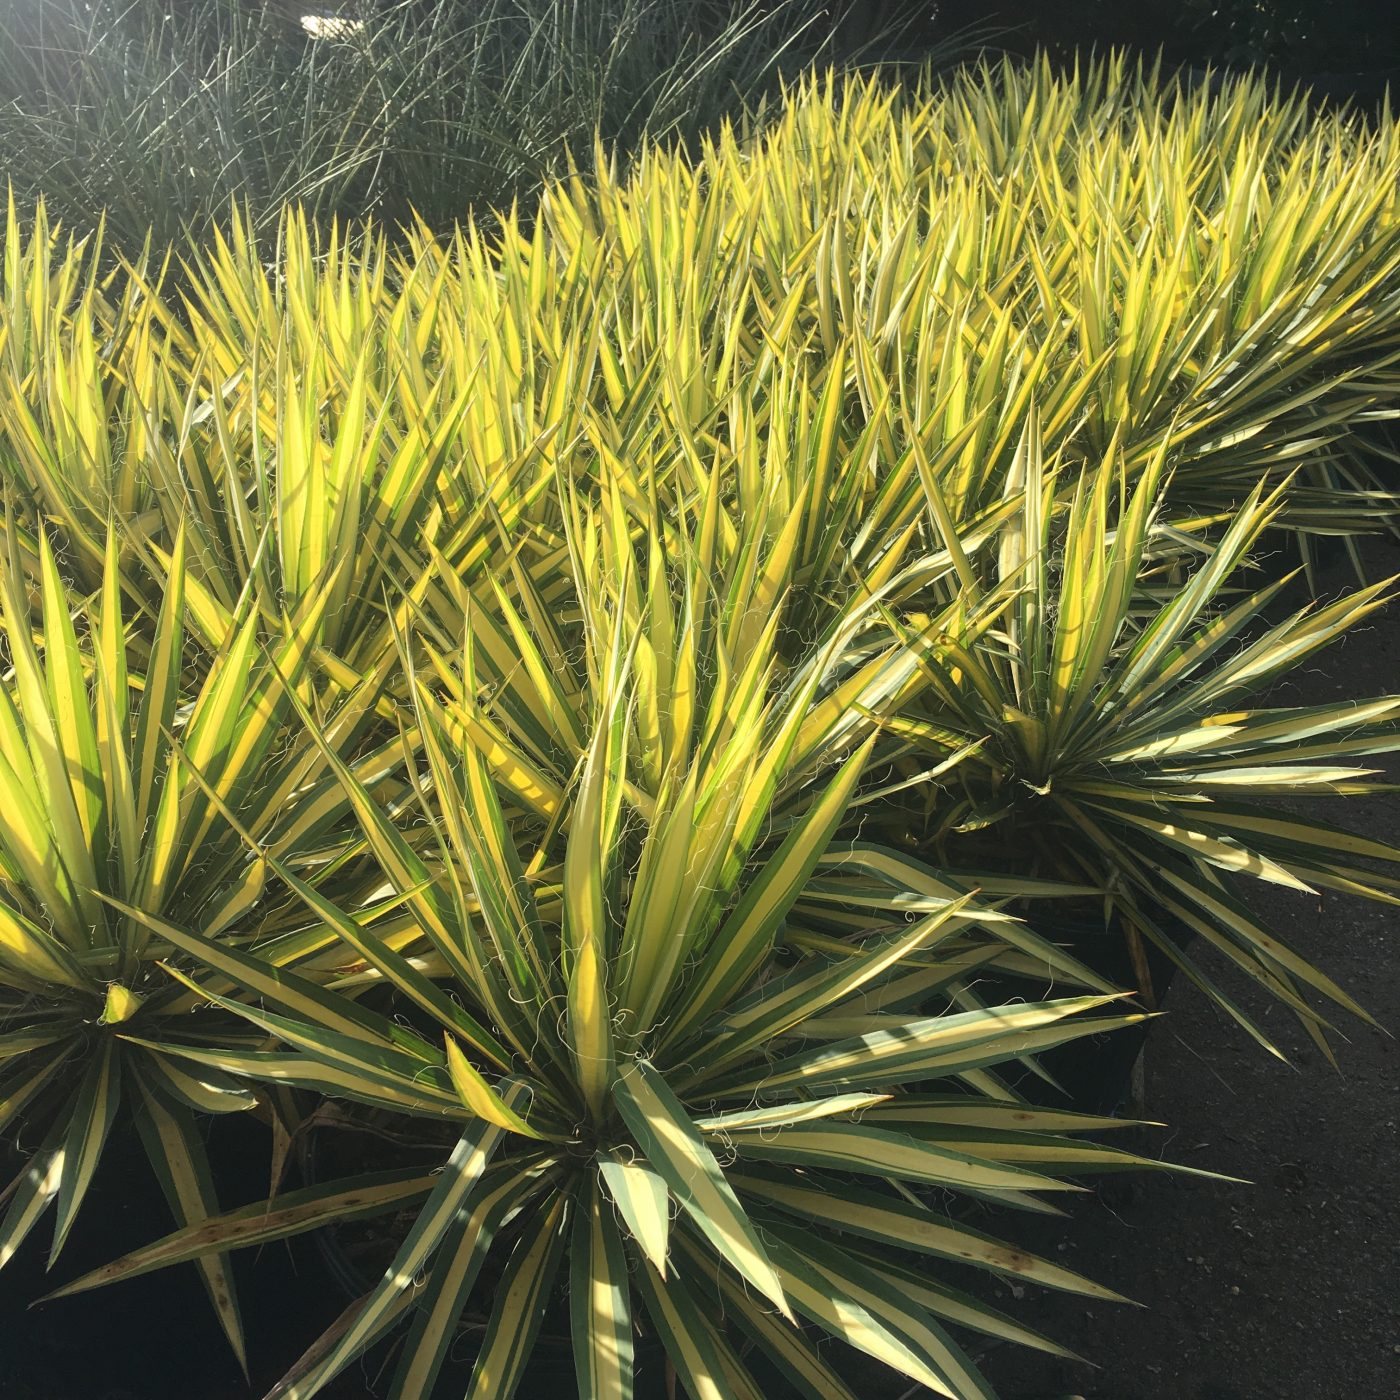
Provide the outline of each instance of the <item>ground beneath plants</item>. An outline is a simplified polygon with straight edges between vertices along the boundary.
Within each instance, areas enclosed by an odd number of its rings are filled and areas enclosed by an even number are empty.
[[[985,1356],[985,1369],[1006,1400],[1076,1396],[1097,1400],[1381,1400],[1400,1395],[1400,1049],[1381,1031],[1347,1029],[1352,1041],[1337,1048],[1341,1071],[1331,1069],[1280,1008],[1252,1003],[1293,1060],[1293,1068],[1268,1060],[1246,1036],[1224,1026],[1199,992],[1178,982],[1148,1044],[1148,1112],[1170,1125],[1138,1149],[1169,1160],[1245,1178],[1249,1186],[1170,1176],[1109,1178],[1062,1221],[1018,1221],[1017,1242],[1063,1261],[1138,1301],[1145,1309],[1124,1308],[1030,1290],[1016,1303],[1003,1288],[1001,1302],[1098,1365],[1090,1368],[1003,1346]],[[1387,1026],[1400,1027],[1400,978],[1396,977],[1396,914],[1325,907],[1292,917],[1294,944],[1313,954]]]
[[[1140,1140],[1138,1151],[1248,1180],[1248,1186],[1162,1175],[1106,1178],[1061,1220],[1022,1216],[1007,1224],[1018,1241],[1137,1299],[1141,1310],[1002,1286],[999,1303],[1097,1364],[1072,1364],[1011,1347],[972,1348],[1005,1400],[1389,1400],[1400,1395],[1400,1044],[1388,1034],[1339,1019],[1338,1070],[1329,1066],[1281,1007],[1246,989],[1234,988],[1287,1051],[1291,1065],[1272,1060],[1179,978],[1148,1044],[1147,1112],[1170,1126]],[[44,1240],[31,1239],[19,1259],[0,1274],[0,1400],[242,1400],[265,1389],[344,1304],[313,1247],[273,1247],[239,1265],[254,1357],[252,1391],[223,1347],[191,1268],[26,1311],[42,1288]],[[1317,902],[1286,895],[1260,903],[1276,927],[1360,999],[1384,1026],[1400,1033],[1400,911],[1333,897]],[[1400,688],[1399,608],[1369,631],[1356,633],[1288,687],[1293,704],[1378,694]],[[64,1277],[150,1238],[153,1196],[145,1168],[128,1155],[126,1168],[99,1178],[94,1207],[64,1256]],[[325,1394],[329,1400],[370,1400],[386,1376],[369,1363],[353,1369]],[[1370,802],[1367,833],[1400,842],[1399,794]],[[924,1394],[864,1368],[860,1400]],[[1371,578],[1400,571],[1400,551],[1379,543],[1366,550]],[[1334,564],[1326,580],[1345,587],[1346,571]]]

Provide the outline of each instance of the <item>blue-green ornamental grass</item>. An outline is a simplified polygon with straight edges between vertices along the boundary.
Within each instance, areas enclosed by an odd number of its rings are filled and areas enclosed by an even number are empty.
[[[271,231],[287,203],[300,203],[320,219],[377,217],[390,227],[420,216],[438,228],[534,197],[545,178],[564,172],[571,151],[586,161],[596,137],[630,151],[645,138],[691,140],[726,117],[738,118],[776,78],[832,53],[835,15],[787,0],[710,0],[473,0],[469,5],[419,0],[351,0],[333,7],[229,0],[184,0],[166,5],[119,0],[12,0],[0,15],[0,143],[6,151],[5,177],[26,202],[42,193],[65,224],[86,228],[103,214],[116,251],[134,255],[148,235],[162,248],[189,233],[203,238],[236,201],[251,210],[256,225]]]

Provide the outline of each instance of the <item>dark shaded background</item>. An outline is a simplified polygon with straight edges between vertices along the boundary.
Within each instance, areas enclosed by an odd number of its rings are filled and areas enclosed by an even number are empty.
[[[1063,52],[1079,47],[1121,44],[1147,49],[1161,48],[1171,61],[1187,63],[1268,60],[1299,72],[1369,71],[1400,62],[1400,7],[1395,0],[987,0],[870,0],[866,11],[871,21],[894,20],[909,24],[911,37],[943,34],[969,25],[986,24],[1015,30],[1006,42],[1023,53],[1040,46]]]
[[[1207,68],[1265,66],[1286,83],[1304,82],[1320,96],[1338,101],[1354,99],[1368,106],[1381,101],[1389,87],[1400,93],[1400,0],[834,0],[846,8],[836,30],[848,50],[866,42],[868,56],[916,60],[956,36],[977,36],[994,48],[1026,56],[1043,50],[1066,62],[1078,54],[1117,46],[1162,59],[1170,67]]]

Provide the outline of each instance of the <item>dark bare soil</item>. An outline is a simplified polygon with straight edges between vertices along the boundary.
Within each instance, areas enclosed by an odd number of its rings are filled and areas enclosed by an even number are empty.
[[[1172,1126],[1147,1137],[1143,1150],[1161,1158],[1248,1179],[1246,1186],[1169,1175],[1109,1178],[1064,1221],[1015,1221],[1017,1241],[1068,1264],[1144,1304],[1144,1311],[1027,1290],[1018,1302],[1002,1289],[1000,1301],[1097,1365],[1097,1369],[1003,1347],[986,1355],[986,1370],[1007,1399],[1077,1395],[1093,1400],[1386,1400],[1400,1396],[1400,1046],[1383,1032],[1347,1027],[1350,1043],[1338,1047],[1339,1072],[1328,1065],[1281,1009],[1247,997],[1293,1060],[1293,1068],[1271,1060],[1208,1006],[1202,994],[1178,981],[1147,1048],[1147,1112]],[[1394,977],[1396,917],[1387,911],[1314,908],[1289,914],[1295,943],[1312,952],[1388,1026],[1400,1026],[1400,979]]]

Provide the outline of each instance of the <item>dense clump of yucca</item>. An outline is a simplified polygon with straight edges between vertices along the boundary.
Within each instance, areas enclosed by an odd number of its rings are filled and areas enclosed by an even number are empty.
[[[56,823],[0,847],[0,1086],[13,1116],[42,1098],[54,1122],[0,1235],[16,1244],[51,1200],[66,1232],[119,1103],[111,1063],[157,1103],[291,1112],[287,1083],[459,1128],[447,1173],[331,1185],[211,1222],[212,1201],[185,1189],[180,1232],[101,1277],[200,1256],[232,1337],[238,1330],[213,1253],[378,1205],[427,1204],[358,1319],[285,1388],[302,1397],[415,1308],[397,1393],[424,1394],[498,1231],[523,1326],[497,1308],[473,1393],[508,1395],[568,1259],[584,1393],[628,1393],[633,1308],[646,1313],[694,1394],[757,1394],[725,1319],[822,1397],[846,1394],[796,1315],[959,1399],[986,1389],[936,1319],[1039,1340],[899,1261],[901,1246],[997,1266],[1001,1248],[934,1214],[916,1187],[949,1187],[1025,1205],[1048,1171],[1110,1160],[1061,1138],[1084,1121],[1023,1113],[997,1068],[1071,1036],[1084,1001],[1018,1010],[983,1005],[988,988],[1045,978],[1111,994],[1091,964],[1036,932],[1035,897],[1091,895],[1221,993],[1159,919],[1165,909],[1322,1032],[1310,995],[1348,998],[1241,906],[1232,876],[1394,899],[1394,850],[1307,818],[1278,819],[1259,797],[1369,790],[1347,757],[1400,747],[1400,701],[1318,710],[1262,709],[1250,694],[1380,606],[1384,585],[1249,634],[1258,598],[1237,591],[1267,530],[1354,532],[1393,524],[1392,500],[1356,442],[1389,405],[1400,376],[1400,139],[1240,81],[1205,93],[1109,61],[1069,77],[1008,66],[902,90],[875,79],[808,80],[753,135],[721,129],[694,156],[662,151],[547,186],[535,219],[386,238],[288,212],[271,244],[244,219],[185,252],[178,280],[153,259],[110,272],[97,249],[9,211],[0,304],[0,470],[9,512],[5,594],[8,790],[71,793]],[[1084,1286],[1022,1258],[1040,1281]]]
[[[906,518],[915,478],[915,451],[944,482],[958,520],[973,520],[997,501],[1031,417],[1043,454],[1076,464],[1101,458],[1111,439],[1130,471],[1170,444],[1174,523],[1198,531],[1226,514],[1261,477],[1296,473],[1281,520],[1296,529],[1349,532],[1387,518],[1390,482],[1357,450],[1357,431],[1392,410],[1400,297],[1399,145],[1394,124],[1312,114],[1256,79],[1196,91],[1113,63],[1067,80],[1008,66],[909,91],[870,80],[810,80],[749,140],[726,130],[704,146],[700,159],[646,152],[627,176],[574,179],[547,189],[534,233],[509,219],[498,238],[469,231],[454,243],[421,234],[393,254],[290,230],[270,277],[266,257],[241,222],[222,251],[199,253],[188,309],[133,295],[128,278],[103,291],[13,269],[24,288],[12,360],[68,299],[78,327],[70,343],[45,332],[50,348],[27,405],[47,446],[26,447],[24,424],[5,428],[25,454],[29,480],[47,476],[45,449],[68,462],[44,485],[62,511],[88,512],[99,532],[109,492],[125,517],[168,508],[192,473],[196,511],[220,490],[219,470],[171,460],[173,428],[183,454],[207,457],[216,401],[229,405],[226,426],[250,436],[219,451],[237,465],[265,459],[246,409],[256,363],[260,402],[287,408],[291,363],[297,395],[335,411],[371,347],[366,390],[386,375],[437,421],[466,397],[472,425],[522,441],[556,431],[555,454],[584,441],[569,425],[588,407],[615,419],[627,401],[627,432],[670,454],[700,433],[739,483],[759,456],[792,456],[785,425],[809,419],[833,374],[834,449],[863,461],[864,547]],[[79,425],[114,416],[132,451],[105,458]],[[520,423],[487,429],[484,422],[524,392],[530,406]],[[230,537],[215,547],[236,576],[250,567]],[[190,426],[181,418],[196,381],[202,404]],[[564,398],[541,399],[546,380],[569,385]],[[445,403],[423,401],[428,383],[441,383]]]
[[[650,150],[628,175],[575,176],[547,189],[533,226],[466,227],[445,242],[422,228],[396,249],[371,231],[317,233],[302,215],[289,216],[271,254],[243,222],[190,255],[178,297],[153,270],[98,276],[94,254],[60,246],[41,215],[27,236],[12,211],[7,238],[1,456],[24,542],[41,521],[58,528],[74,579],[97,586],[112,518],[124,536],[125,586],[151,614],[177,531],[186,537],[195,625],[210,645],[246,605],[275,637],[322,597],[315,637],[321,664],[343,685],[380,665],[408,616],[444,647],[441,624],[467,590],[481,619],[514,607],[492,647],[504,686],[521,629],[570,616],[566,525],[578,503],[617,494],[632,528],[654,533],[664,556],[697,519],[714,567],[753,569],[747,529],[783,544],[764,596],[784,595],[779,654],[799,656],[848,602],[877,595],[905,636],[952,596],[922,562],[952,550],[964,608],[985,583],[986,645],[999,645],[998,601],[1019,582],[1003,526],[1044,479],[1051,495],[1029,548],[1056,552],[1078,486],[1111,468],[1127,490],[1150,479],[1154,508],[1131,583],[1180,580],[1257,490],[1270,489],[1269,525],[1308,533],[1378,528],[1392,520],[1391,499],[1356,434],[1391,410],[1400,353],[1400,145],[1395,126],[1324,117],[1250,79],[1199,91],[1112,61],[1067,78],[1008,65],[905,91],[874,79],[805,81],[755,137],[722,130],[695,157]],[[1143,601],[1131,591],[1105,657],[1131,641]],[[983,567],[988,548],[1013,567]]]

